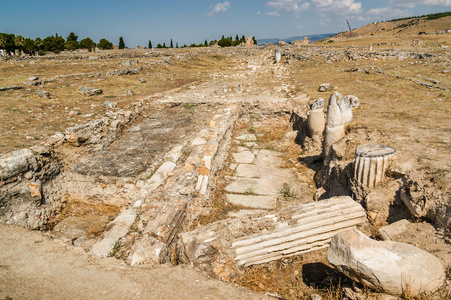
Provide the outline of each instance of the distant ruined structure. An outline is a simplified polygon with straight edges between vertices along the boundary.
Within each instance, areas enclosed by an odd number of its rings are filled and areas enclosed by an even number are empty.
[[[302,40],[298,40],[293,42],[293,45],[298,46],[302,46],[309,45],[309,42],[308,37],[304,37],[304,39]]]
[[[245,46],[248,47],[254,46],[254,42],[251,36],[248,36],[246,41]]]

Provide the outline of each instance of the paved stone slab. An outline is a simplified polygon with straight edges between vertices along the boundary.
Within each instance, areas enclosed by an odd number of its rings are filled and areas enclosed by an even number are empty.
[[[243,134],[245,135],[241,135],[235,138],[238,140],[240,140],[248,142],[252,142],[257,140],[256,136],[253,134]]]
[[[236,176],[240,177],[255,178],[260,178],[262,171],[260,167],[256,165],[250,164],[239,164],[236,170]]]
[[[226,192],[240,194],[250,194],[254,193],[258,195],[274,195],[278,193],[283,183],[283,177],[281,182],[276,180],[266,179],[241,178],[230,184],[225,188]]]
[[[255,159],[255,155],[250,151],[241,151],[243,152],[233,153],[232,155],[235,161],[240,164],[240,163],[249,164],[253,163]]]
[[[276,207],[276,202],[277,196],[275,195],[270,196],[250,195],[227,194],[227,200],[231,203],[235,205],[240,205],[246,207],[254,208],[273,209]]]
[[[276,167],[282,164],[283,164],[283,161],[280,157],[281,154],[279,152],[263,149],[261,150],[255,151],[256,155],[256,164],[265,165],[271,165]]]

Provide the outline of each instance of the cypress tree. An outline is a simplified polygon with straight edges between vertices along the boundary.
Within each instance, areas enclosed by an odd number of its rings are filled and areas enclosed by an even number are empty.
[[[204,45],[206,48],[208,45],[208,44],[207,40],[205,40]]]
[[[122,36],[121,38],[120,36],[119,41],[118,48],[121,49],[125,49],[125,44]]]
[[[163,44],[163,48],[167,48],[164,42]]]
[[[179,48],[178,43],[176,43],[176,48]]]
[[[150,40],[149,40],[148,44],[148,48],[151,49],[152,49],[152,44]]]
[[[170,44],[170,48],[173,48],[173,42],[171,38]]]

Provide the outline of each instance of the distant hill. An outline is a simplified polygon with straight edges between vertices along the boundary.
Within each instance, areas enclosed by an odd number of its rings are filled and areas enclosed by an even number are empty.
[[[371,23],[362,27],[352,30],[352,36],[400,36],[417,35],[423,32],[427,34],[442,33],[448,30],[451,30],[451,11],[441,13],[397,19],[387,21]],[[334,37],[338,37],[342,35],[341,32]],[[350,35],[347,31],[345,35]]]
[[[259,46],[269,44],[267,43],[277,44],[281,41],[288,43],[290,43],[297,40],[303,40],[305,36],[306,37],[308,38],[310,42],[312,42],[330,37],[336,35],[336,33],[328,33],[324,34],[318,34],[301,36],[297,36],[283,39],[279,38],[274,38],[258,39],[257,42]]]

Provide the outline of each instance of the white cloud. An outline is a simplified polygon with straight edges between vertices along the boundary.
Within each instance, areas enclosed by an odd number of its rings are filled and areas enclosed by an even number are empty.
[[[276,1],[271,1],[267,3],[268,5],[276,11],[284,11],[298,13],[306,11],[309,9],[310,3],[306,1],[302,0],[274,0]]]
[[[321,13],[331,13],[335,15],[357,15],[362,13],[362,3],[358,2],[355,2],[355,0],[312,0],[312,4],[315,9]]]
[[[207,15],[208,17],[212,17],[217,14],[221,12],[223,12],[227,11],[230,6],[230,3],[227,1],[222,2],[224,3],[217,3]]]
[[[401,0],[390,0],[389,3],[394,6],[408,8],[413,8],[417,5],[426,5],[447,6],[451,6],[451,0]]]
[[[261,14],[261,11],[257,11],[256,14],[259,15]]]
[[[367,16],[368,15],[376,17],[403,17],[409,15],[409,11],[405,9],[395,8],[391,6],[386,6],[388,7],[375,8],[371,9],[367,12]]]
[[[270,12],[265,13],[269,16],[275,16],[279,17],[280,15],[278,12],[274,11]]]
[[[346,15],[358,15],[362,13],[362,3],[358,2],[355,2],[356,0],[288,0],[273,0],[266,3],[275,11],[278,12],[283,11],[295,13],[297,16],[302,12],[310,10],[316,11],[318,13],[323,16],[330,15],[337,15],[341,16]],[[436,0],[427,0],[430,1],[438,1]]]

